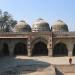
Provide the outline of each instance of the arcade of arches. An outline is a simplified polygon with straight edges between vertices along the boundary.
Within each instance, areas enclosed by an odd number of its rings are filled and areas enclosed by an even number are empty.
[[[34,44],[33,49],[30,51],[32,51],[31,54],[33,56],[48,56],[48,51],[47,44],[41,41],[38,41],[38,42]],[[60,42],[56,44],[55,44],[53,49],[52,52],[52,56],[68,56],[68,50],[66,44],[65,44],[61,42]],[[14,44],[13,53],[13,55],[16,55],[14,56],[19,55],[26,55],[27,56],[28,55],[28,51],[27,44],[22,42],[17,42],[19,43]],[[10,53],[9,44],[4,42],[2,46],[2,54],[5,56],[9,56]],[[75,43],[73,47],[72,55],[75,56]]]

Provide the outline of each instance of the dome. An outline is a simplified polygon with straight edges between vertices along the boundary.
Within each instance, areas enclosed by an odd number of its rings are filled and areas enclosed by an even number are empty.
[[[55,32],[58,31],[63,32],[67,32],[68,31],[68,27],[67,24],[66,24],[62,21],[60,20],[58,20],[52,25],[51,30]]]
[[[36,32],[43,31],[50,31],[50,28],[48,23],[43,20],[43,19],[40,18],[38,19],[34,22],[33,21],[32,28],[32,32]]]
[[[16,32],[30,32],[31,30],[31,26],[30,28],[29,24],[26,23],[26,22],[22,20],[16,24],[14,30]]]

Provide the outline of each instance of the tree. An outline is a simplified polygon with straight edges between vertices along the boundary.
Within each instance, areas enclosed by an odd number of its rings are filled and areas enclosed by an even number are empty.
[[[3,12],[0,10],[0,31],[4,32],[8,32],[12,31],[12,28],[16,25],[17,21],[12,18],[12,17],[7,11]]]

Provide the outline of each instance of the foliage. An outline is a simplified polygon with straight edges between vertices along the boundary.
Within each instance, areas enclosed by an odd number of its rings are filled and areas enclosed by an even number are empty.
[[[12,28],[16,25],[17,21],[13,19],[11,15],[6,11],[2,12],[2,10],[0,10],[0,31],[4,32],[8,32],[12,31]]]

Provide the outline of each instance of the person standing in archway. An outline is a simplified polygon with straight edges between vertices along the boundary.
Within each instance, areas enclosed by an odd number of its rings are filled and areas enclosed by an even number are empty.
[[[70,56],[69,61],[69,63],[72,64],[72,58]]]

